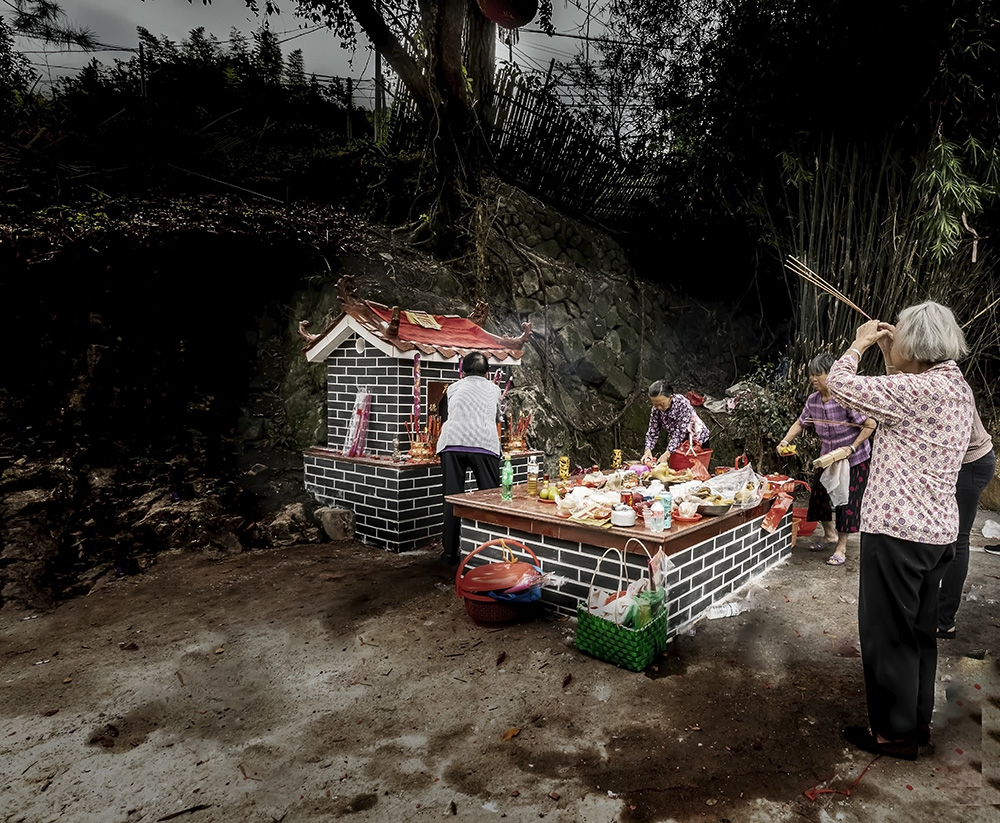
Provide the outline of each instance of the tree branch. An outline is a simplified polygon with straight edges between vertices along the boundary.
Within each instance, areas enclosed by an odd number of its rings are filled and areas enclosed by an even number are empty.
[[[418,105],[425,114],[432,110],[436,102],[419,66],[388,26],[382,14],[378,11],[370,0],[345,0],[374,47],[380,52],[406,87]]]

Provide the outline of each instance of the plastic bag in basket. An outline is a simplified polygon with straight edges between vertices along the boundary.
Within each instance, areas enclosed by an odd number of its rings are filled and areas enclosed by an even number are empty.
[[[588,614],[620,624],[624,624],[626,614],[629,612],[637,595],[649,588],[650,582],[648,578],[641,578],[629,583],[627,589],[616,592],[596,586],[591,587],[588,597],[587,606]]]
[[[651,590],[644,591],[634,598],[632,605],[624,617],[623,625],[636,629],[642,629],[652,621],[665,607],[665,589],[661,588],[655,591]]]

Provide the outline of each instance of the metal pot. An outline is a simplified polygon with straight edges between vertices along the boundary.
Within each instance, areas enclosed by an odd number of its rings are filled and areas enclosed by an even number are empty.
[[[698,512],[703,515],[712,516],[720,516],[728,513],[732,508],[732,504],[726,505],[710,505],[707,504],[698,506]]]
[[[611,514],[611,521],[612,525],[622,527],[630,527],[635,525],[636,521],[636,513],[630,506],[626,506],[622,504],[618,504],[613,507]]]

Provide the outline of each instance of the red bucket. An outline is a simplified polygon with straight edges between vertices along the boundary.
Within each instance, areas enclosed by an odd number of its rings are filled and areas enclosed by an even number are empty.
[[[810,536],[814,531],[817,525],[817,521],[807,521],[806,518],[808,509],[804,507],[795,507],[793,510],[793,519],[798,525],[798,536]]]
[[[697,462],[700,462],[707,471],[712,453],[712,450],[706,450],[696,446],[693,451],[687,446],[682,446],[681,448],[671,453],[668,463],[669,467],[676,472],[680,472],[690,468]]]

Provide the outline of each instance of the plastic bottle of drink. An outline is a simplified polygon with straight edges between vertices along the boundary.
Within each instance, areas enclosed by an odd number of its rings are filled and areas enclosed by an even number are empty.
[[[527,466],[527,473],[526,492],[529,497],[536,497],[538,494],[538,465],[535,456],[530,456]]]
[[[732,602],[722,603],[712,605],[707,611],[707,617],[710,619],[716,619],[735,616],[746,610],[746,607],[741,603],[733,601]]]
[[[544,499],[547,499],[541,496],[543,491],[547,492],[550,485],[549,475],[544,473],[539,486],[539,498]]]
[[[505,460],[501,475],[501,500],[506,501],[512,500],[513,495],[512,491],[513,487],[513,469],[509,454],[505,454]]]
[[[672,496],[669,489],[665,489],[660,496],[660,500],[664,509],[664,529],[668,530],[672,528]]]
[[[664,510],[662,502],[657,497],[654,501],[651,507],[651,511],[650,530],[656,533],[663,532],[665,528]]]

